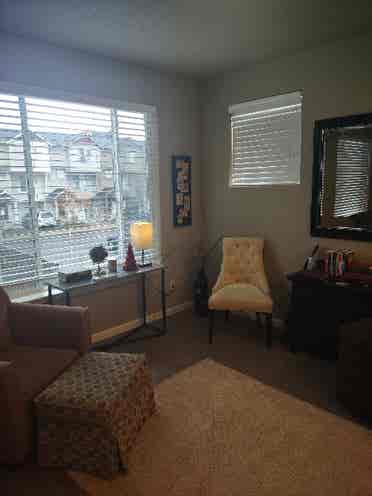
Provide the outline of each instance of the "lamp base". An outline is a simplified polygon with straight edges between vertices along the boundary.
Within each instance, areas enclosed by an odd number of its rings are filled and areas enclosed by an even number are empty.
[[[144,268],[153,266],[151,262],[147,263],[145,263],[144,253],[144,249],[142,249],[141,259],[141,263],[139,263],[137,264],[139,268]]]

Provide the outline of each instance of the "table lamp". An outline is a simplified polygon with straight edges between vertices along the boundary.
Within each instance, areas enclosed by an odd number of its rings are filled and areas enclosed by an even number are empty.
[[[152,266],[151,262],[146,264],[145,265],[144,258],[144,250],[148,249],[152,247],[153,239],[153,230],[152,223],[148,222],[136,222],[131,224],[130,230],[131,238],[133,244],[135,248],[142,250],[142,257],[141,264],[137,264],[141,267]]]

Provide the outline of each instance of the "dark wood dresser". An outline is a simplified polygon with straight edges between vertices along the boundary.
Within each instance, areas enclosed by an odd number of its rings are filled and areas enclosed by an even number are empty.
[[[306,351],[331,360],[337,359],[339,346],[339,328],[344,323],[357,321],[364,317],[372,317],[372,275],[360,273],[350,272],[341,278],[329,280],[327,274],[320,272],[300,271],[286,275],[291,284],[290,302],[288,318],[288,338],[291,351]]]

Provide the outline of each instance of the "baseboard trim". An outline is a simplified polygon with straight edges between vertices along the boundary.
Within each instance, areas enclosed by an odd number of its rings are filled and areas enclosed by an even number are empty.
[[[107,329],[95,333],[91,335],[92,344],[95,344],[116,337],[124,335],[129,332],[135,329],[141,325],[142,321],[141,319],[135,319]],[[192,307],[192,301],[186,301],[186,302],[167,308],[166,311],[167,316],[170,316],[176,314]],[[161,311],[159,311],[151,314],[147,314],[147,321],[149,322],[156,321],[161,319],[162,315]]]

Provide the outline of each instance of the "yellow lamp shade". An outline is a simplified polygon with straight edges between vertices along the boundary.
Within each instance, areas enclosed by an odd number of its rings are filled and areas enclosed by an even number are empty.
[[[148,249],[152,247],[153,239],[153,230],[152,223],[148,222],[136,222],[131,225],[130,229],[131,239],[133,244],[137,249],[141,249],[143,250]]]

